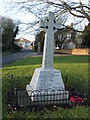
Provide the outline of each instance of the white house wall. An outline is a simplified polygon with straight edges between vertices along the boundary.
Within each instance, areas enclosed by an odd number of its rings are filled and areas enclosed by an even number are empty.
[[[20,42],[17,42],[17,45],[20,46]]]
[[[17,42],[17,45],[21,47],[20,43],[21,45],[22,43],[22,47],[25,48],[25,42]]]
[[[22,45],[23,48],[25,48],[25,42],[23,42]]]
[[[75,43],[74,45],[71,41],[69,44],[68,42],[68,48],[71,49],[75,48]]]
[[[31,45],[31,42],[17,42],[17,45],[21,47],[21,43],[22,45],[23,48],[28,47],[32,46]]]

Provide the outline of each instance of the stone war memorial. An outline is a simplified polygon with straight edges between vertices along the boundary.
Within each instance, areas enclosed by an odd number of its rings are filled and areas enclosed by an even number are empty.
[[[42,94],[42,99],[49,99],[47,100],[51,99],[53,100],[56,99],[54,100],[63,99],[61,100],[65,99],[68,99],[69,95],[69,92],[65,90],[64,84],[62,78],[61,72],[60,71],[53,68],[53,62],[54,46],[54,35],[55,29],[59,29],[60,27],[58,26],[60,26],[58,22],[56,22],[54,12],[48,12],[48,16],[45,20],[41,20],[39,24],[39,27],[44,28],[42,29],[46,30],[44,46],[43,57],[42,63],[42,67],[40,68],[36,68],[34,72],[33,76],[29,85],[26,86],[26,90],[29,96],[31,96],[33,90],[34,91],[40,91],[41,96]],[[50,98],[46,96],[45,98],[45,91],[48,91],[49,96],[51,93],[52,95],[52,97]],[[32,101],[36,101],[37,100],[37,101],[41,99],[39,96],[38,99],[35,98],[37,97],[32,97],[31,99]],[[38,92],[33,92],[33,96],[37,96]],[[54,96],[51,92],[51,90],[54,90]],[[60,93],[60,95],[57,95],[58,89]]]

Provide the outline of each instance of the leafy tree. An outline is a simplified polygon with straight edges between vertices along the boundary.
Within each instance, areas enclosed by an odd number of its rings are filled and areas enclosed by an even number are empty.
[[[38,49],[38,44],[36,40],[34,43],[34,51],[37,51]]]
[[[15,48],[15,44],[14,43],[16,35],[18,34],[19,28],[20,27],[16,26],[13,36],[13,45],[12,43],[14,50]]]
[[[18,32],[19,28],[20,27],[16,26],[16,29],[15,29],[13,37],[15,38]]]
[[[13,20],[9,18],[2,17],[2,32],[1,30],[2,34],[2,51],[6,51],[7,49],[7,51],[14,50],[14,37],[15,39],[17,32],[18,34],[18,25],[17,28]]]
[[[90,39],[89,41],[90,37],[90,22],[85,28],[83,32],[82,33],[82,46],[85,47],[90,47]]]
[[[43,50],[44,41],[45,37],[45,33],[46,32],[42,31],[41,32],[37,34],[35,38],[35,42],[37,45],[38,47],[38,42],[40,42],[40,49],[41,53]]]

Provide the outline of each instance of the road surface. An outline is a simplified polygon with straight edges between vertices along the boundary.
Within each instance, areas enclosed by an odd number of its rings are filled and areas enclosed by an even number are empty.
[[[25,58],[31,56],[35,56],[39,55],[39,53],[31,51],[32,50],[27,49],[23,49],[19,52],[7,55],[2,56],[2,66],[6,66],[5,65],[17,60],[21,58]]]

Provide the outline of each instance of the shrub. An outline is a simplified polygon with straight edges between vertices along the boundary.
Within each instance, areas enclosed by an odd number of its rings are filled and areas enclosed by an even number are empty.
[[[15,44],[14,46],[14,50],[18,51],[22,51],[21,50],[20,46],[19,46]]]
[[[2,48],[2,52],[6,51],[6,46],[3,45]]]
[[[38,45],[36,43],[34,46],[34,51],[37,51],[38,49]]]

